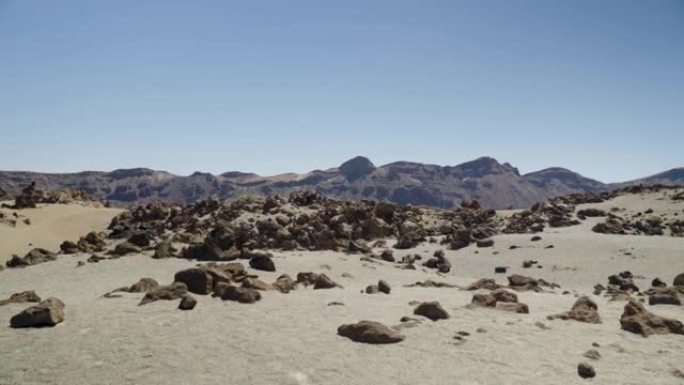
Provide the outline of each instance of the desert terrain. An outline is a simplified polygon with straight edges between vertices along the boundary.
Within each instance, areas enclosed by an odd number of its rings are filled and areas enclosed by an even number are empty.
[[[666,225],[684,217],[684,200],[673,199],[681,190],[664,189],[622,193],[596,203],[557,204],[569,208],[560,227],[545,226],[539,231],[513,233],[506,224],[522,212],[498,211],[492,216],[473,206],[452,217],[435,210],[393,212],[407,214],[425,236],[394,248],[396,242],[410,237],[406,218],[399,227],[399,236],[382,235],[362,242],[352,229],[348,236],[361,244],[361,251],[340,249],[340,237],[333,237],[336,243],[314,241],[305,247],[303,237],[276,243],[259,238],[266,228],[255,225],[261,233],[227,248],[211,249],[209,239],[224,243],[219,226],[231,229],[231,237],[242,225],[270,223],[266,218],[289,213],[296,223],[281,226],[293,233],[301,218],[352,206],[306,200],[247,202],[240,208],[204,210],[201,205],[176,216],[177,221],[166,219],[163,230],[153,229],[154,206],[107,227],[122,210],[77,204],[53,204],[14,211],[31,223],[0,224],[0,250],[5,260],[39,246],[57,253],[63,241],[76,242],[91,231],[103,231],[101,251],[81,251],[84,246],[65,245],[53,260],[0,270],[0,299],[31,289],[42,298],[57,297],[65,304],[63,321],[52,327],[10,328],[10,319],[34,303],[8,303],[0,308],[0,384],[526,384],[684,384],[684,335],[673,333],[644,335],[620,328],[627,300],[643,300],[646,310],[667,319],[684,321],[684,306],[663,304],[649,305],[648,291],[656,277],[671,288],[676,277],[684,272],[684,240],[666,227],[662,235],[644,235],[642,230],[620,235],[593,232],[609,212],[629,221],[649,215]],[[241,278],[242,286],[260,288],[258,301],[243,303],[194,292],[196,306],[190,311],[178,310],[179,297],[138,305],[146,293],[111,292],[150,277],[163,286],[172,283],[177,272],[205,263],[242,263],[248,273]],[[404,337],[392,344],[360,343],[338,334],[338,327],[364,320],[380,322]],[[467,288],[482,278],[493,279],[527,307],[527,313],[471,304],[475,294],[487,295],[492,290]],[[600,323],[547,318],[570,310],[580,296],[587,296],[597,307]],[[315,289],[297,276],[303,271],[324,274],[338,285],[327,290]],[[438,301],[449,317],[434,321],[413,312],[420,303]],[[149,237],[138,249],[115,246],[125,242],[133,225]],[[639,291],[609,285],[609,277],[625,271]],[[489,241],[472,240],[460,245],[444,224]],[[532,279],[532,289],[512,287],[508,278],[517,274]],[[290,290],[275,290],[274,286],[285,273],[299,282]],[[579,363],[588,363],[595,371],[595,377],[586,379],[578,375]],[[369,287],[381,280],[390,286],[389,295]],[[251,262],[266,255],[274,266],[273,270]],[[590,209],[604,215],[577,218],[580,212]],[[161,254],[161,243],[171,247],[170,259]],[[445,283],[447,287],[410,285],[429,282]],[[436,266],[424,264],[442,251]],[[505,273],[494,274],[497,268],[505,268]],[[2,209],[8,217],[14,210]]]

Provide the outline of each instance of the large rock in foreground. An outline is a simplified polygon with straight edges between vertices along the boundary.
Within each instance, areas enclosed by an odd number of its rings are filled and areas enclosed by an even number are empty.
[[[38,327],[49,326],[53,326],[64,321],[65,317],[64,312],[65,305],[62,301],[54,297],[50,297],[37,305],[29,307],[11,318],[10,323],[11,327],[16,328]]]
[[[341,336],[346,337],[356,342],[375,344],[386,344],[399,342],[405,339],[405,336],[394,330],[380,323],[371,321],[361,321],[355,324],[349,324],[341,325],[338,329],[338,334]]]
[[[684,324],[678,320],[663,318],[647,311],[641,303],[635,301],[631,301],[626,304],[622,315],[620,321],[622,329],[633,333],[637,333],[647,337],[654,334],[666,334],[671,333],[684,335]]]

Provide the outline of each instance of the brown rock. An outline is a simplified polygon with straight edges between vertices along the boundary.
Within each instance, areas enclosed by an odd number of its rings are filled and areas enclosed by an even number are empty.
[[[239,287],[228,285],[226,285],[222,291],[221,299],[224,300],[236,301],[240,303],[250,304],[259,301],[261,298],[261,294],[257,291],[253,289]]]
[[[432,302],[424,302],[417,306],[414,311],[414,315],[421,315],[430,319],[433,321],[450,318],[450,316],[446,310],[442,308],[438,301]]]
[[[324,274],[319,274],[321,275],[318,275],[314,283],[314,290],[321,289],[329,289],[337,287],[341,287],[331,279]]]
[[[346,337],[356,342],[375,344],[379,344],[398,343],[406,338],[398,332],[380,323],[371,321],[361,321],[355,324],[349,324],[341,325],[338,329],[338,334],[341,336]]]
[[[592,366],[587,363],[580,363],[577,368],[578,375],[582,378],[592,378],[596,376],[596,374],[595,370]]]
[[[139,305],[143,305],[160,300],[174,300],[182,298],[187,292],[187,287],[184,283],[180,282],[175,282],[170,285],[166,286],[160,286],[154,289],[147,292],[139,304]]]
[[[193,296],[189,294],[185,294],[181,299],[180,303],[178,308],[181,310],[193,310],[197,303],[197,301]]]
[[[57,256],[56,254],[45,249],[39,248],[35,248],[30,251],[23,257],[19,257],[15,255],[8,261],[6,262],[6,266],[11,268],[14,267],[22,267],[29,266],[56,260]]]
[[[213,284],[214,284],[212,275],[208,273],[206,269],[200,268],[190,268],[188,269],[177,272],[174,277],[174,282],[182,282],[187,286],[187,290],[192,293],[203,295],[211,293],[213,289]]]
[[[150,291],[155,289],[159,287],[159,285],[157,281],[151,278],[143,278],[128,288],[128,292],[133,293],[141,293]]]
[[[551,320],[555,319],[570,320],[574,320],[587,323],[602,323],[598,311],[598,307],[596,303],[586,296],[582,296],[575,302],[570,311],[546,317]]]
[[[37,303],[41,301],[41,298],[32,290],[12,294],[9,298],[0,301],[0,306],[6,305],[10,303],[19,303],[32,302]]]
[[[661,317],[647,311],[641,303],[632,300],[626,304],[622,315],[620,321],[622,329],[634,333],[638,333],[645,337],[655,334],[666,334],[670,333],[677,334],[684,334],[684,325],[680,321]]]
[[[29,307],[11,318],[10,323],[11,327],[16,328],[53,326],[64,321],[65,317],[64,312],[65,305],[62,301],[54,297],[50,297],[36,305]]]
[[[277,278],[273,285],[275,288],[283,293],[288,293],[296,288],[297,281],[296,283],[289,275],[285,274]]]

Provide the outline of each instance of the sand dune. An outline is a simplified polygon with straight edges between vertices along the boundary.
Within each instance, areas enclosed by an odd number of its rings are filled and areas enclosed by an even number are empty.
[[[22,255],[35,247],[41,247],[55,251],[59,250],[59,245],[65,240],[71,240],[76,241],[81,236],[91,231],[105,229],[113,217],[123,210],[119,209],[105,208],[93,203],[73,203],[69,204],[60,204],[42,205],[35,209],[12,210],[4,208],[0,210],[7,218],[16,219],[16,226],[0,222],[0,264],[13,254]],[[24,224],[24,219],[30,219],[30,225]],[[12,215],[15,211],[20,217],[16,218]]]

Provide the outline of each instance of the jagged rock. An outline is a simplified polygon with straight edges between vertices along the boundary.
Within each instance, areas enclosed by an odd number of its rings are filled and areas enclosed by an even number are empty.
[[[257,291],[253,289],[239,287],[227,285],[222,289],[221,299],[224,300],[236,301],[240,303],[250,304],[259,301],[261,298],[261,294]]]
[[[139,304],[139,305],[143,305],[160,300],[174,300],[182,298],[187,292],[187,287],[184,283],[180,282],[175,282],[170,285],[166,286],[160,286],[149,291],[145,295]]]
[[[206,269],[200,268],[189,268],[176,273],[174,277],[174,281],[184,283],[186,286],[188,291],[195,294],[205,295],[212,292],[214,284],[212,275],[208,273]]]
[[[15,255],[8,261],[6,262],[6,266],[11,268],[20,267],[25,267],[56,260],[58,256],[54,253],[42,248],[35,248],[30,251],[23,257],[19,257]]]
[[[32,290],[12,294],[9,298],[0,301],[0,307],[11,303],[19,303],[32,302],[37,303],[41,301],[41,298]]]
[[[569,320],[574,320],[587,323],[602,323],[598,311],[598,307],[596,303],[586,296],[582,296],[575,302],[570,311],[546,317],[550,320],[556,319]]]
[[[132,293],[145,293],[155,289],[159,287],[159,285],[157,281],[151,278],[142,278],[137,282],[129,287],[127,290],[118,290],[121,291],[126,291]]]
[[[442,308],[438,301],[432,302],[424,302],[417,306],[414,310],[414,315],[421,315],[430,319],[433,321],[450,318],[450,316],[446,310]]]
[[[10,326],[14,328],[38,327],[47,326],[53,326],[64,321],[65,317],[64,312],[65,305],[62,301],[54,297],[50,297],[36,305],[30,307],[24,310],[10,319]]]
[[[277,290],[276,287],[263,281],[252,277],[248,277],[242,281],[242,288],[248,288],[256,290],[266,291]]]
[[[249,262],[250,267],[255,268],[253,269],[272,272],[276,271],[275,265],[271,258],[271,256],[267,254],[260,254],[252,257]]]
[[[180,303],[178,308],[181,310],[193,310],[197,303],[197,301],[193,296],[189,294],[185,294],[181,299]]]
[[[537,280],[532,278],[519,275],[516,274],[508,277],[509,287],[517,291],[542,291]]]
[[[275,288],[283,293],[288,293],[296,288],[297,282],[292,279],[289,275],[285,274],[277,278],[273,285]]]
[[[620,321],[622,329],[634,333],[640,334],[645,337],[655,334],[666,334],[670,333],[677,334],[684,334],[684,324],[678,320],[663,318],[647,311],[641,303],[631,300],[626,304],[622,315]]]
[[[341,336],[346,337],[356,342],[375,344],[379,344],[398,343],[406,338],[398,332],[380,323],[371,321],[361,321],[355,324],[349,324],[341,325],[338,329],[338,334]]]
[[[579,363],[577,369],[578,375],[582,378],[592,378],[596,376],[596,374],[595,370],[592,366],[587,363]]]
[[[340,285],[336,283],[331,279],[324,274],[321,274],[316,277],[314,284],[314,290],[319,289],[329,289],[337,287],[340,287]]]
[[[163,241],[157,244],[155,248],[155,252],[152,258],[157,259],[163,259],[176,257],[177,250],[172,246],[171,242],[167,241]]]
[[[110,253],[114,255],[121,256],[122,256],[133,253],[139,253],[142,251],[141,248],[131,243],[126,241],[126,242],[119,243]]]

